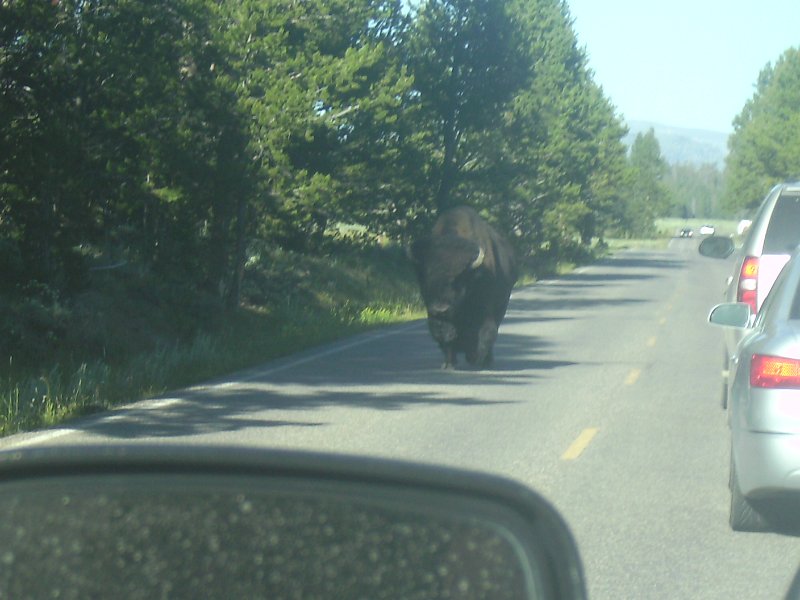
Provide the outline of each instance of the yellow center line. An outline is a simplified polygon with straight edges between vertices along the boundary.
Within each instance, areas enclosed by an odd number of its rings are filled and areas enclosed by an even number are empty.
[[[578,458],[586,448],[597,433],[599,429],[595,428],[587,428],[582,431],[576,439],[562,455],[560,460],[574,460]]]
[[[659,319],[659,323],[660,325],[664,325],[667,321],[666,317],[662,317]]]
[[[624,382],[625,385],[633,385],[638,379],[641,373],[641,369],[632,369],[628,374]]]
[[[656,344],[656,338],[654,335],[647,340],[646,345],[651,348],[655,346]]]

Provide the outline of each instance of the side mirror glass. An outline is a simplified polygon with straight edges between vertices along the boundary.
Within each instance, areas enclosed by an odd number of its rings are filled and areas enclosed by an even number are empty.
[[[735,248],[733,240],[729,237],[717,236],[712,236],[703,240],[697,249],[701,255],[709,257],[722,259],[726,258],[732,254]]]
[[[744,328],[749,327],[751,320],[751,310],[749,305],[745,303],[725,303],[715,306],[711,311],[707,320],[712,324],[729,327]]]
[[[83,598],[177,597],[300,598],[586,598],[580,555],[564,520],[546,500],[522,485],[496,476],[388,461],[300,453],[217,448],[170,449],[141,447],[58,448],[0,453],[0,567],[0,598],[68,597]]]

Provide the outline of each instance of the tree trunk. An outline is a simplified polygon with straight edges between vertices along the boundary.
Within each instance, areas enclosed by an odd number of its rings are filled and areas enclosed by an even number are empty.
[[[436,198],[437,211],[440,213],[451,206],[451,194],[458,171],[456,162],[457,142],[458,144],[455,122],[455,114],[451,114],[445,125],[444,140],[444,154],[439,185]]]
[[[234,261],[233,260],[231,281],[226,300],[226,305],[228,309],[234,309],[239,306],[241,299],[241,285],[244,273],[244,269],[246,258],[246,230],[248,210],[248,203],[244,197],[241,195],[237,202]]]

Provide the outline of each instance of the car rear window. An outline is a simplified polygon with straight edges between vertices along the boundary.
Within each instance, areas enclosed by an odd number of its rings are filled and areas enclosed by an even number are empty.
[[[800,193],[794,192],[785,192],[776,201],[765,236],[762,254],[790,254],[800,242]]]

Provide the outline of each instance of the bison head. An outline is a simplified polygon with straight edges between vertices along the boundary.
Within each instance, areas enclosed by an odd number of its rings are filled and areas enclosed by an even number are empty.
[[[423,298],[430,318],[449,318],[462,303],[470,279],[474,271],[484,263],[485,250],[475,242],[456,236],[437,236],[416,242],[410,249],[410,254],[415,266]]]

